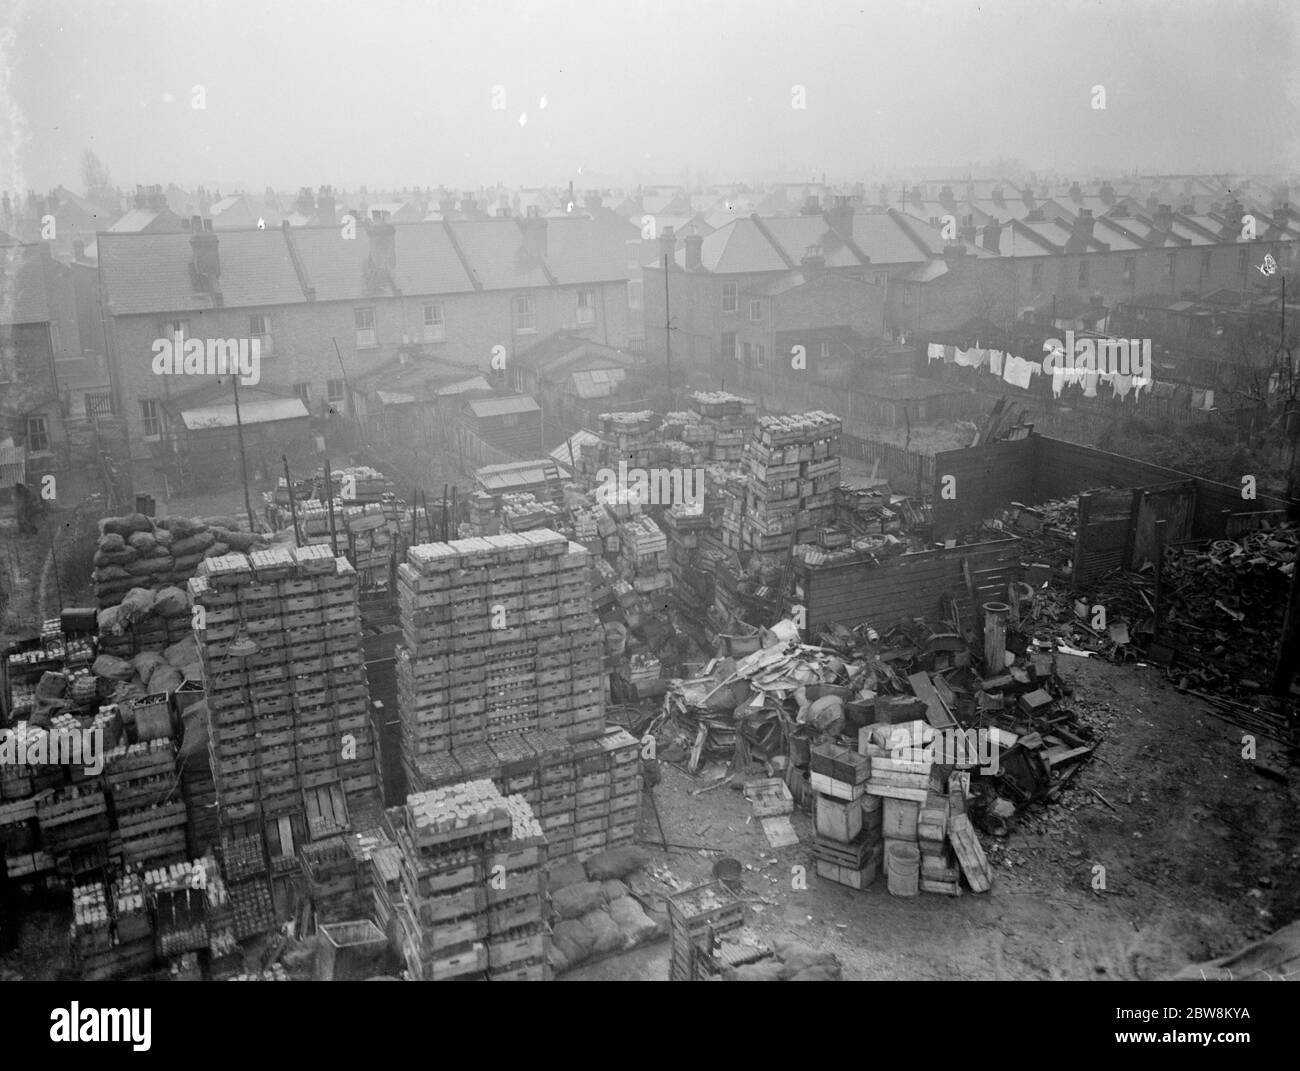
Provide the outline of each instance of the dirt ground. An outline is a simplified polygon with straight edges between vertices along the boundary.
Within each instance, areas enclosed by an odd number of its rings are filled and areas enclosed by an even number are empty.
[[[1300,778],[1283,785],[1255,774],[1242,756],[1242,733],[1164,683],[1156,670],[1060,656],[1062,676],[1076,688],[1076,699],[1114,717],[1105,742],[1056,805],[1031,811],[1005,839],[981,837],[995,870],[994,890],[984,895],[891,897],[882,874],[870,889],[858,892],[817,877],[809,859],[813,834],[809,817],[795,814],[800,845],[773,851],[740,793],[726,786],[694,797],[689,793],[702,784],[667,764],[655,797],[668,841],[720,849],[743,863],[752,925],[766,940],[792,939],[839,956],[847,979],[1153,979],[1234,949],[1300,916]],[[668,972],[669,945],[663,941],[564,975],[574,980],[665,979]],[[651,849],[653,860],[687,883],[709,879],[717,853]],[[646,842],[658,842],[658,829],[647,806],[641,829]],[[792,888],[794,866],[806,867],[806,891]],[[1093,889],[1097,866],[1104,867],[1105,891]],[[1261,758],[1279,748],[1260,738]]]

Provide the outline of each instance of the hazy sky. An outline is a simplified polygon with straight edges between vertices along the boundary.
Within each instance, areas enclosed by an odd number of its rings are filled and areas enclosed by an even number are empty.
[[[782,170],[797,178],[828,172],[832,181],[881,168],[917,166],[929,173],[1012,157],[1041,170],[1087,173],[1098,169],[1245,170],[1300,167],[1300,4],[1293,0],[993,0],[739,0],[426,0],[0,0],[0,186],[83,189],[78,157],[92,146],[119,185],[174,182],[275,187],[536,184],[696,171],[718,181]],[[1095,85],[1106,87],[1105,111],[1092,107]],[[194,86],[203,86],[206,108],[192,108]],[[504,88],[504,109],[491,107],[497,86]],[[795,86],[804,87],[806,108],[795,108]]]

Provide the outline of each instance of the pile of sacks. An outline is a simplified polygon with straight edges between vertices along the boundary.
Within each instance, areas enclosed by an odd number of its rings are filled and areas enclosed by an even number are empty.
[[[141,514],[102,519],[92,575],[94,593],[100,609],[117,605],[130,590],[137,587],[155,590],[170,585],[183,587],[205,557],[216,557],[232,552],[248,552],[267,545],[264,538],[256,534],[238,530],[238,523],[230,517],[153,519]]]
[[[192,632],[191,610],[187,592],[174,585],[168,585],[155,591],[139,587],[131,588],[116,605],[100,608],[97,617],[100,652],[125,657],[142,650],[160,650],[185,638]]]
[[[159,651],[144,651],[128,660],[101,653],[92,665],[92,671],[100,681],[101,695],[115,703],[158,693],[172,694],[186,679],[201,680],[201,668],[197,644],[192,635]]]
[[[769,980],[822,981],[838,981],[842,979],[842,965],[833,953],[816,951],[794,942],[777,942],[774,947],[775,956],[737,967],[725,967],[722,976],[724,981],[765,981]]]
[[[551,907],[557,917],[554,922],[550,958],[551,968],[558,974],[594,957],[634,947],[666,932],[666,918],[652,919],[632,895],[622,879],[646,864],[647,857],[639,848],[623,847],[600,853],[582,864],[574,862],[558,868],[550,874]]]

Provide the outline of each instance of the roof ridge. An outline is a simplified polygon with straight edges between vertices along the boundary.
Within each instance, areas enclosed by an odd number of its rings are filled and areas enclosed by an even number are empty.
[[[476,271],[471,265],[458,239],[452,230],[451,222],[445,218],[439,221],[469,281],[476,292],[483,292],[484,286]]]
[[[888,215],[925,257],[929,258],[938,255],[919,234],[913,227],[905,214],[889,206],[886,211]]]
[[[789,269],[795,270],[798,266],[781,245],[757,213],[751,213],[749,218],[756,226],[760,232],[777,253]]]
[[[316,288],[311,284],[309,276],[292,236],[292,228],[286,227],[279,228],[283,235],[292,266],[306,301],[310,303],[316,300]]]

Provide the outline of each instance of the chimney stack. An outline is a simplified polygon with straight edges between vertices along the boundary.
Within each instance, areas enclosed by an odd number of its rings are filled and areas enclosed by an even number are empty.
[[[547,220],[532,206],[530,214],[518,221],[523,235],[523,247],[535,259],[542,260],[546,258],[548,253]]]
[[[972,223],[961,226],[958,231],[960,239],[965,243],[974,244],[977,242],[978,232],[977,226]]]
[[[1108,206],[1112,205],[1117,201],[1117,196],[1113,187],[1108,180],[1101,185],[1099,193],[1100,200]]]
[[[337,224],[336,213],[336,203],[331,186],[320,186],[316,203],[316,219],[318,224],[324,226],[333,226]]]
[[[74,261],[79,262],[85,261],[85,242],[80,238],[75,238],[73,242],[73,249]]]
[[[1153,218],[1153,224],[1155,228],[1163,232],[1171,232],[1173,224],[1173,213],[1170,205],[1166,204],[1159,204],[1156,209]]]
[[[1037,206],[1037,201],[1030,187],[1026,186],[1022,194],[1022,200],[1027,209],[1033,211]]]
[[[1158,197],[1154,193],[1149,195],[1145,203],[1146,211],[1153,214],[1157,211],[1159,203]]]
[[[367,224],[366,229],[370,246],[370,261],[375,267],[391,271],[395,269],[396,263],[395,236],[395,226],[384,218]]]
[[[821,208],[819,200],[815,195],[810,194],[805,197],[801,210],[802,215],[808,216],[821,214]]]
[[[193,257],[193,266],[205,290],[216,291],[220,274],[219,239],[210,229],[210,220],[205,220],[195,217],[198,222],[194,223],[195,231],[190,238]]]
[[[667,225],[661,231],[659,237],[659,248],[658,261],[661,265],[665,256],[667,256],[670,268],[675,264],[676,236],[673,225]]]
[[[584,198],[584,205],[588,211],[594,213],[601,209],[603,204],[602,196],[598,190],[592,190],[587,192]]]
[[[948,212],[954,212],[956,207],[956,203],[952,188],[948,185],[944,185],[939,191],[938,200],[941,206]]]
[[[1070,199],[1077,204],[1082,204],[1083,196],[1082,190],[1078,182],[1074,181],[1069,190]]]
[[[802,269],[806,280],[812,280],[819,277],[825,269],[825,259],[821,247],[815,245],[807,248],[805,254],[801,260]]]
[[[133,208],[143,210],[147,208],[147,197],[144,186],[137,184],[132,203]]]
[[[995,217],[991,217],[984,227],[982,245],[987,250],[1000,254],[1000,237],[1003,225]]]
[[[994,205],[1003,209],[1006,205],[1004,190],[1001,186],[997,186],[991,192],[991,198]]]
[[[826,221],[831,230],[845,240],[851,240],[853,236],[854,222],[854,204],[850,197],[841,195],[835,197],[831,206],[825,214]]]
[[[1095,225],[1095,220],[1090,209],[1083,209],[1072,223],[1071,236],[1067,243],[1067,252],[1078,253],[1086,251],[1093,237]]]
[[[696,234],[690,234],[685,237],[685,269],[690,270],[696,270],[702,268],[702,250],[703,236]]]
[[[960,243],[949,243],[944,246],[943,255],[945,260],[950,261],[959,261],[967,255],[967,250],[965,246]]]
[[[439,197],[439,211],[443,219],[449,219],[456,213],[456,207],[455,198],[449,194],[445,194]]]

